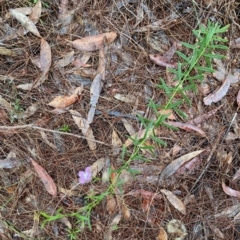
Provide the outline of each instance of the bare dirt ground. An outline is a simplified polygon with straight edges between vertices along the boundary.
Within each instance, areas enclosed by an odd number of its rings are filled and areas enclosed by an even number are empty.
[[[240,131],[239,111],[240,101],[239,89],[240,73],[240,1],[234,0],[181,0],[122,0],[104,1],[88,0],[22,1],[0,0],[0,164],[0,239],[155,239],[159,240],[174,239],[240,239],[239,145]],[[150,101],[159,106],[159,113],[167,100],[166,94],[159,86],[161,77],[169,85],[173,84],[173,76],[167,69],[181,61],[175,50],[190,54],[180,43],[194,44],[197,40],[192,32],[209,21],[223,26],[230,24],[227,32],[221,35],[229,41],[225,44],[230,48],[219,52],[227,56],[219,62],[213,62],[214,73],[205,74],[202,82],[196,80],[197,92],[188,91],[187,95],[191,102],[191,107],[184,102],[179,108],[189,117],[185,120],[176,111],[170,111],[169,121],[185,125],[176,130],[161,126],[156,136],[167,144],[157,146],[150,140],[145,141],[146,146],[154,146],[154,151],[142,150],[138,158],[125,164],[136,148],[129,144],[126,155],[122,156],[128,137],[144,130],[146,126],[139,121],[138,114],[152,120],[154,112],[149,106]],[[87,210],[81,211],[78,219],[73,213],[90,206],[90,230],[86,220],[78,220],[87,216]],[[174,55],[160,64],[149,57],[166,56],[170,49]],[[206,97],[213,93],[221,95],[218,100],[208,105]],[[59,214],[58,209],[62,215],[59,219],[43,223],[47,218]],[[162,172],[167,166],[172,172],[159,181]],[[218,93],[220,88],[224,89],[224,94]],[[115,177],[119,169],[121,178]],[[121,183],[116,187],[115,179]],[[130,168],[135,174],[128,173]],[[176,167],[176,161],[182,162]]]

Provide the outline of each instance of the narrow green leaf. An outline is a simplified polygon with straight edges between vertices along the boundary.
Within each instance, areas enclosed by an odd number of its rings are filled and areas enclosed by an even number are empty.
[[[208,47],[212,49],[218,49],[227,50],[230,49],[226,46],[222,45],[209,45]]]
[[[174,108],[174,110],[178,115],[184,119],[187,119],[188,117],[184,112],[177,108]]]
[[[216,71],[212,69],[211,68],[199,66],[195,66],[195,69],[199,70],[203,72],[211,72],[212,73]]]
[[[192,45],[188,43],[184,42],[181,42],[182,45],[187,48],[192,49],[194,50],[196,47],[196,45]]]
[[[180,57],[186,61],[188,64],[190,60],[185,54],[181,53],[183,52],[176,51],[176,52],[178,55]]]
[[[207,54],[203,54],[204,57],[213,58],[222,59],[226,57],[224,55],[216,54],[209,54],[205,53]]]

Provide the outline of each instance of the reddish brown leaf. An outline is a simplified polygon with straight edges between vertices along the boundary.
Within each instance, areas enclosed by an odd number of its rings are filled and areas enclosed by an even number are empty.
[[[48,193],[52,195],[52,196],[56,196],[57,194],[57,189],[56,185],[53,180],[44,168],[40,166],[37,162],[32,159],[31,158],[32,165],[33,163],[34,168],[44,185]]]
[[[187,123],[184,123],[178,122],[169,121],[166,123],[172,126],[176,126],[174,127],[180,128],[187,131],[194,131],[201,135],[201,136],[206,137],[206,133],[198,127]]]
[[[239,89],[237,97],[237,102],[239,108],[240,106],[240,91]]]
[[[105,33],[93,36],[89,36],[81,39],[77,39],[77,40],[71,42],[73,46],[74,47],[79,50],[82,51],[94,51],[104,47],[104,39],[106,39],[106,41],[109,45],[112,41],[113,42],[117,35],[115,32],[108,32],[110,33]]]
[[[210,105],[214,102],[215,103],[221,100],[227,93],[230,86],[230,80],[231,79],[227,78],[226,79],[223,83],[221,87],[217,90],[215,91],[211,94],[204,98],[204,104],[206,105]]]
[[[223,180],[222,182],[222,187],[225,193],[230,196],[236,197],[240,199],[240,192],[233,189],[227,186],[226,185]]]
[[[168,240],[168,236],[165,230],[161,227],[158,235],[156,239],[157,240]]]

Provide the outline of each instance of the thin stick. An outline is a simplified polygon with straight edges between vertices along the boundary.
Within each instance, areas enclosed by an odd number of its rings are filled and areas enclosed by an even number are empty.
[[[9,130],[22,129],[26,128],[35,129],[37,130],[49,132],[56,133],[64,135],[72,136],[78,138],[83,139],[90,140],[103,145],[109,146],[109,145],[101,141],[96,140],[82,136],[74,134],[64,132],[55,130],[48,129],[36,126],[32,124],[28,124],[26,125],[10,126],[0,126],[0,130]]]

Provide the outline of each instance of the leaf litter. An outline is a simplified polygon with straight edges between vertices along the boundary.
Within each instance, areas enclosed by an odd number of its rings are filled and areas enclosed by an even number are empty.
[[[102,11],[102,4],[84,2],[80,5],[75,1],[62,0],[54,3],[44,3],[39,0],[36,4],[22,4],[10,2],[1,9],[4,19],[0,19],[3,37],[0,43],[0,53],[3,60],[0,74],[1,84],[1,158],[6,169],[1,169],[1,180],[4,184],[2,199],[6,201],[4,194],[18,194],[17,200],[6,205],[6,210],[14,209],[23,203],[27,213],[26,220],[22,221],[22,214],[16,215],[12,212],[16,220],[16,229],[30,237],[55,238],[66,238],[69,230],[74,231],[75,224],[72,218],[66,221],[59,232],[59,223],[55,221],[47,231],[43,228],[38,231],[43,219],[33,219],[30,213],[40,208],[46,211],[52,197],[45,194],[42,203],[38,201],[39,191],[43,186],[35,187],[36,183],[31,180],[22,180],[27,168],[26,154],[30,154],[35,159],[41,160],[41,164],[56,180],[62,191],[67,191],[69,182],[79,181],[80,186],[67,194],[68,206],[62,201],[60,207],[67,214],[77,202],[74,198],[77,194],[80,205],[79,209],[84,209],[88,201],[103,194],[110,184],[117,181],[116,172],[128,159],[121,156],[123,145],[127,154],[131,154],[133,141],[127,135],[139,140],[147,133],[146,128],[135,115],[137,113],[152,121],[153,110],[149,107],[150,99],[157,104],[156,113],[160,113],[167,100],[162,90],[157,88],[160,77],[173,87],[173,76],[165,71],[165,67],[176,67],[179,60],[174,54],[180,41],[193,42],[191,30],[196,28],[193,9],[199,10],[202,6],[196,6],[196,2],[188,3],[187,9],[182,9],[181,3],[174,4],[172,0],[158,4],[140,3],[135,0],[117,1]],[[156,132],[148,131],[147,142],[142,147],[149,148],[153,146],[152,151],[144,150],[128,168],[123,170],[118,179],[120,186],[114,189],[113,198],[104,199],[91,215],[93,231],[89,232],[91,238],[125,238],[130,236],[134,238],[163,239],[203,238],[202,231],[197,233],[196,229],[204,220],[198,216],[229,218],[231,225],[221,221],[213,224],[209,222],[204,225],[206,237],[230,238],[226,229],[236,229],[235,224],[239,217],[239,205],[229,202],[238,198],[237,143],[239,137],[237,117],[230,125],[231,118],[239,105],[239,74],[237,53],[239,49],[237,34],[228,34],[235,40],[230,42],[230,49],[226,56],[235,59],[224,59],[213,64],[215,72],[204,77],[208,89],[195,94],[189,93],[195,113],[185,122],[180,122],[178,115],[172,112],[166,121],[178,127],[181,131],[174,131],[161,127]],[[217,158],[210,170],[205,172],[204,163],[205,156],[200,153],[188,157],[186,152],[195,153],[197,149],[208,149],[214,143],[216,132],[230,126],[217,150],[226,149],[227,154],[231,153],[231,159]],[[211,186],[212,198],[206,197],[205,188],[199,188],[199,193],[189,193],[189,187],[203,172],[204,176],[201,181],[202,186]],[[230,183],[221,186],[218,181],[222,176],[233,172]],[[154,145],[150,137],[153,133],[155,138],[166,141],[167,146],[161,147]],[[132,231],[134,226],[139,225],[139,220],[148,226],[144,230]],[[231,2],[224,4],[221,11],[235,11]],[[168,218],[181,212],[187,217],[180,220]],[[85,229],[78,225],[82,232],[78,233],[78,238],[84,238]],[[159,178],[165,189],[157,188]],[[15,157],[9,158],[7,153],[15,152]],[[71,134],[86,138],[72,139]],[[99,147],[98,140],[109,146]],[[213,1],[212,6],[219,12],[217,4]],[[183,54],[190,57],[191,49]],[[234,134],[233,138],[226,140],[230,133]],[[84,91],[77,91],[84,83]],[[48,175],[41,175],[45,183]],[[184,227],[185,223],[188,227],[188,237]],[[211,18],[222,17],[213,13]],[[45,129],[53,131],[47,135]],[[14,102],[19,99],[20,107]],[[187,134],[183,131],[190,131],[194,134]],[[56,135],[61,138],[57,144]],[[25,124],[34,128],[24,128]],[[167,181],[171,175],[172,182]],[[131,222],[127,229],[125,224]],[[163,67],[157,68],[154,63]],[[54,191],[45,186],[50,192]],[[159,54],[153,54],[156,50]]]

